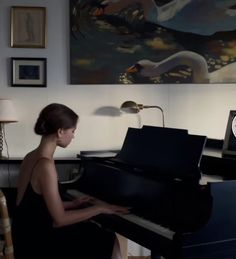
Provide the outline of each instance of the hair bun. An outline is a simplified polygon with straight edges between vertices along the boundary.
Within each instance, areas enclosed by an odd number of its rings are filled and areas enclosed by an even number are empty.
[[[36,134],[41,135],[45,135],[47,132],[46,128],[46,124],[45,121],[41,120],[40,117],[39,117],[35,125],[34,130]]]
[[[39,135],[44,136],[42,135],[47,135],[55,133],[58,129],[62,128],[64,129],[68,129],[76,126],[78,119],[78,115],[72,110],[68,107],[62,104],[52,103],[45,107],[41,111],[34,127],[34,132]]]

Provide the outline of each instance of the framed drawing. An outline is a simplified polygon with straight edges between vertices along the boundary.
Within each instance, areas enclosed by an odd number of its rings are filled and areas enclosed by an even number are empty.
[[[83,0],[70,0],[70,84],[156,84],[213,84],[236,83],[236,56],[235,52],[236,44],[236,1],[226,1],[218,0],[210,1],[210,5],[203,5],[204,1],[184,0],[121,0],[112,1],[96,0],[91,1]]]
[[[222,154],[224,156],[236,156],[236,110],[231,110],[229,114],[229,116],[226,130],[223,147]]]
[[[12,6],[11,9],[11,47],[22,48],[46,48],[46,7],[36,7],[16,6]]]
[[[46,87],[47,83],[47,81],[46,58],[11,58],[11,71],[12,76],[11,85],[14,87]]]

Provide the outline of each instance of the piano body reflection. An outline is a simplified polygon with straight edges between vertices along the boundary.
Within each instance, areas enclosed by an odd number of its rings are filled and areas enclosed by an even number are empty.
[[[186,130],[145,126],[141,129],[129,128],[121,150],[116,156],[111,158],[89,157],[81,157],[81,176],[76,180],[66,185],[71,195],[78,191],[111,203],[131,207],[131,214],[119,216],[109,215],[100,215],[94,219],[106,227],[151,250],[151,258],[157,258],[161,255],[167,258],[175,259],[182,258],[213,258],[226,258],[226,256],[236,254],[236,226],[235,221],[236,211],[235,206],[236,198],[230,196],[236,192],[236,182],[200,185],[199,180],[201,176],[200,165],[202,153],[206,140],[205,136],[190,135]],[[232,209],[235,211],[234,215],[229,214]]]

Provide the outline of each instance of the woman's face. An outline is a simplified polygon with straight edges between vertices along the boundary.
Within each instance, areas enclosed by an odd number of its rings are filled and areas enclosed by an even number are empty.
[[[74,128],[65,129],[61,129],[59,130],[60,138],[59,136],[58,146],[65,148],[66,147],[70,144],[71,141],[74,137],[75,132],[76,128],[77,127],[72,127]]]

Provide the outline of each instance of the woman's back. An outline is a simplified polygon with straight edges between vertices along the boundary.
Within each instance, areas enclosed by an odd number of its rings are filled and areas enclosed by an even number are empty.
[[[42,196],[34,192],[32,188],[31,184],[29,184],[26,190],[23,198],[20,204],[16,208],[15,214],[13,215],[12,230],[13,240],[15,255],[15,259],[22,258],[36,258],[37,255],[40,258],[43,254],[40,255],[41,252],[50,249],[50,242],[52,235],[52,221]],[[42,250],[38,251],[39,244],[41,244]],[[34,257],[31,252],[32,251],[37,254]]]
[[[27,254],[33,258],[40,255],[41,251],[37,251],[40,243],[42,246],[42,251],[48,247],[48,249],[50,248],[53,226],[52,219],[48,211],[46,204],[42,195],[35,192],[34,188],[32,186],[32,179],[34,171],[33,171],[39,160],[37,159],[35,163],[32,158],[32,154],[31,153],[24,162],[22,166],[31,170],[21,171],[21,176],[24,180],[28,177],[26,188],[23,184],[22,189],[17,190],[20,192],[20,201],[19,196],[14,216],[13,214],[12,231],[13,239],[15,255],[16,259],[19,258],[25,258]],[[30,251],[34,251],[37,255],[30,255]],[[34,166],[30,166],[30,161],[33,161],[33,165]]]

